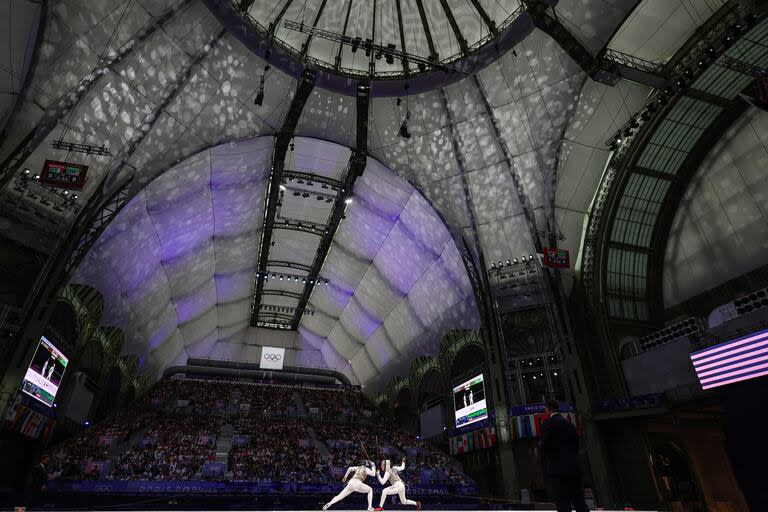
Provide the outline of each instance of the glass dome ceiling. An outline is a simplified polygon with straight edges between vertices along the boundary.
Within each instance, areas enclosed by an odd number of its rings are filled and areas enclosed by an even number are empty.
[[[386,77],[399,77],[425,70],[424,63],[419,64],[419,59],[447,64],[468,55],[489,42],[516,18],[520,11],[520,1],[475,0],[279,0],[275,3],[252,0],[231,0],[262,36],[273,40],[300,59],[341,74]],[[394,50],[391,56],[385,51],[376,52],[376,46]],[[374,47],[366,52],[366,42]],[[417,58],[403,58],[403,53]]]

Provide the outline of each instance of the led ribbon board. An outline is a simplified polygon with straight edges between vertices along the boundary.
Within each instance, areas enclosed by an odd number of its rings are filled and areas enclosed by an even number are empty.
[[[61,383],[63,376],[68,364],[68,358],[53,345],[44,335],[41,339],[22,382],[22,391],[28,395],[48,406],[52,406]]]
[[[690,357],[699,380],[703,389],[709,389],[768,375],[768,328],[743,337],[691,353]]]
[[[77,190],[82,190],[85,184],[88,167],[84,165],[50,160],[46,160],[40,175],[40,183],[46,185],[60,189]]]

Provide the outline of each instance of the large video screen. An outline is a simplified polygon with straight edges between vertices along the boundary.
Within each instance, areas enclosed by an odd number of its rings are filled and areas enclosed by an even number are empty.
[[[22,391],[41,402],[52,407],[68,363],[68,358],[53,345],[44,335],[39,343],[29,367],[22,382]]]
[[[691,353],[690,357],[700,382],[703,389],[709,389],[768,375],[768,329],[752,333],[752,334]]]
[[[484,385],[484,376],[481,374],[458,385],[453,388],[456,428],[461,427],[487,419],[488,415]]]

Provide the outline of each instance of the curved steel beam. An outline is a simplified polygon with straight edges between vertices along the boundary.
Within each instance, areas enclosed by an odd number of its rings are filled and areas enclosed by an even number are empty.
[[[78,103],[107,73],[107,69],[111,69],[121,63],[154,34],[193,0],[182,0],[154,19],[152,23],[142,29],[119,49],[100,61],[83,79],[65,93],[55,102],[46,109],[36,126],[25,138],[9,157],[0,166],[0,190],[4,187],[22,164],[40,145],[57,125],[65,117],[75,108]]]
[[[451,9],[446,0],[440,0],[440,3],[448,20],[455,37],[456,38],[463,56],[467,56],[469,52],[468,44],[461,31]]]
[[[278,204],[280,200],[280,192],[279,185],[282,181],[286,157],[293,135],[306,103],[314,87],[315,73],[311,70],[307,69],[302,75],[280,131],[275,140],[272,167],[269,184],[264,226],[259,251],[259,263],[255,275],[255,290],[251,316],[251,326],[257,325],[260,310],[259,306],[264,289],[264,281],[263,277],[267,266],[273,233],[275,227]]]
[[[356,147],[352,152],[340,190],[335,199],[327,225],[318,248],[295,314],[291,324],[293,329],[297,329],[302,315],[317,282],[321,268],[325,261],[336,233],[347,207],[347,201],[351,196],[356,179],[362,175],[367,163],[368,151],[367,144],[370,88],[367,82],[360,82],[358,86],[358,92],[356,100]]]

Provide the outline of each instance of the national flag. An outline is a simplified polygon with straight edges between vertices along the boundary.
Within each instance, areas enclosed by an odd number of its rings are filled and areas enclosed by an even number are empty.
[[[719,344],[690,354],[693,365],[703,389],[709,389],[762,376],[768,375],[768,328],[728,342]]]

